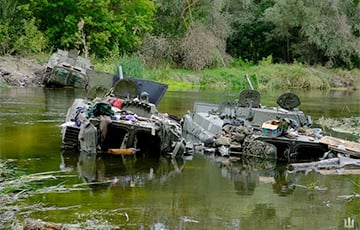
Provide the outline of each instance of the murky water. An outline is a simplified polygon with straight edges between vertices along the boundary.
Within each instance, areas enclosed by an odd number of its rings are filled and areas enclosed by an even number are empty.
[[[53,189],[20,201],[18,205],[17,220],[22,221],[25,217],[36,218],[57,223],[76,224],[82,229],[272,229],[349,229],[354,219],[354,229],[360,224],[360,198],[344,199],[342,195],[360,194],[360,175],[322,175],[330,172],[287,174],[284,165],[274,162],[253,162],[237,163],[227,168],[220,168],[211,155],[194,155],[192,159],[176,162],[165,159],[128,159],[124,160],[116,157],[98,157],[82,153],[61,152],[60,124],[64,121],[67,109],[75,98],[83,95],[82,90],[66,89],[0,89],[0,159],[13,159],[16,165],[28,174],[51,171],[54,177],[38,183],[39,187]],[[360,116],[360,92],[342,92],[304,92],[298,93],[302,101],[300,109],[312,116],[314,120],[322,116],[329,117]],[[180,117],[192,108],[194,101],[204,101],[217,103],[225,100],[237,98],[237,93],[205,92],[167,92],[158,109]],[[262,104],[274,105],[279,92],[262,93]],[[90,181],[98,181],[90,185],[84,185]]]

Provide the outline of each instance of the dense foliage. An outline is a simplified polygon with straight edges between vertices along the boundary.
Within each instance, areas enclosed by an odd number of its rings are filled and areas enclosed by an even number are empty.
[[[51,52],[58,48],[77,51],[85,56],[93,55],[98,58],[107,58],[116,52],[119,56],[136,54],[148,65],[162,65],[166,63],[176,67],[198,70],[214,67],[227,67],[232,60],[256,64],[260,61],[270,56],[275,63],[300,63],[333,67],[360,68],[360,0],[334,0],[330,1],[294,0],[147,0],[0,0],[0,55],[9,54],[21,55],[42,52]]]

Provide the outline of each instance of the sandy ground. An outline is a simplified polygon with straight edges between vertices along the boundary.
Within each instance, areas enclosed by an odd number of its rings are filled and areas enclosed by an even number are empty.
[[[46,65],[41,65],[35,60],[22,58],[10,57],[6,57],[2,56],[0,59],[0,84],[6,84],[11,86],[26,87],[37,87],[42,85],[42,81],[44,70],[45,72]]]

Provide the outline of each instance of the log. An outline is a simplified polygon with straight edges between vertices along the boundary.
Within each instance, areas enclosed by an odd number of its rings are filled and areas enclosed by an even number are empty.
[[[305,171],[311,169],[317,169],[315,170],[324,169],[339,169],[349,165],[356,166],[360,166],[360,160],[347,157],[345,157],[339,154],[338,157],[334,158],[321,160],[319,161],[303,163],[293,163],[288,165],[288,170],[291,172],[301,171]]]
[[[313,169],[330,168],[334,168],[340,165],[340,159],[338,158],[330,158],[332,159],[328,159],[314,162],[302,163],[293,163],[288,165],[288,169],[290,172],[297,171],[305,171],[309,169]]]
[[[46,222],[38,219],[38,220],[33,219],[29,218],[26,218],[23,223],[23,230],[75,230],[75,228],[72,228],[63,224],[56,223],[50,222]]]
[[[359,175],[360,173],[360,169],[324,169],[326,170],[321,169],[321,170],[316,171],[322,175]]]
[[[325,136],[321,138],[319,142],[328,145],[329,149],[342,153],[352,155],[350,156],[360,157],[360,143],[349,141],[338,138],[327,136]]]

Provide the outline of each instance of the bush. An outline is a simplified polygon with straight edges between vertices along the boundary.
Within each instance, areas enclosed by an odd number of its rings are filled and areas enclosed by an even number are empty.
[[[116,61],[115,71],[114,69],[115,74],[119,75],[119,66],[122,66],[123,75],[129,77],[135,77],[140,79],[144,78],[145,65],[144,64],[142,60],[138,55],[134,54],[130,56],[126,55],[121,56],[117,62]]]
[[[118,75],[119,73],[119,67],[121,64],[123,75],[123,76],[140,78],[140,79],[144,78],[145,66],[142,60],[139,55],[135,54],[131,55],[124,55],[120,56],[119,54],[119,50],[116,46],[111,52],[109,57],[105,59],[98,59],[93,56],[91,58],[92,62],[94,65],[95,70],[104,72],[111,73]]]
[[[306,67],[299,64],[268,64],[256,66],[253,67],[248,71],[255,74],[263,88],[276,89],[283,89],[283,90],[296,88],[301,89],[324,89],[329,88],[328,81],[329,76],[329,72],[325,70],[320,71],[319,69],[311,67]]]
[[[45,49],[47,42],[43,33],[39,31],[35,24],[35,18],[33,18],[29,21],[24,20],[23,22],[24,30],[23,36],[22,34],[16,41],[14,45],[14,47],[17,53],[21,55],[37,54],[41,52]]]
[[[142,58],[147,66],[153,68],[160,67],[164,65],[164,63],[172,63],[172,59],[170,55],[171,46],[171,41],[168,39],[164,37],[160,36],[153,36],[149,34],[147,34],[143,39],[143,41],[140,49],[140,53]]]
[[[183,58],[182,66],[187,69],[198,71],[210,67],[214,68],[221,67],[225,67],[227,58],[225,54],[222,49],[224,41],[221,40],[221,38],[217,37],[215,33],[207,28],[203,25],[199,24],[189,28],[186,34],[181,43],[179,51]]]

